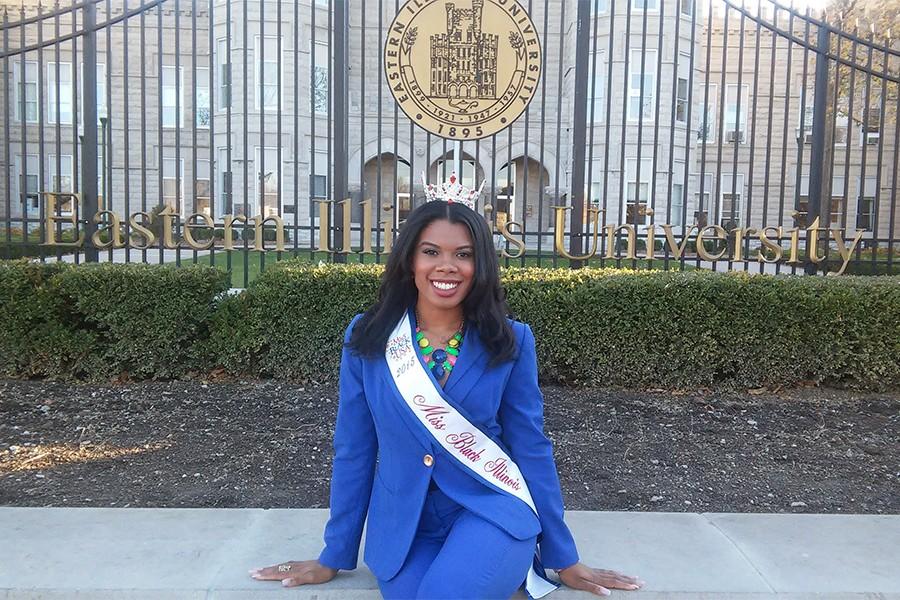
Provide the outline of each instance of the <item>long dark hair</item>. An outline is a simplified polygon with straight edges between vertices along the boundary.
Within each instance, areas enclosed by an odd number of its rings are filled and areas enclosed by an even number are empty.
[[[436,200],[427,202],[411,211],[396,240],[383,273],[376,303],[366,311],[354,327],[347,347],[363,356],[373,357],[383,354],[388,337],[405,310],[415,305],[418,295],[412,267],[413,255],[421,233],[432,221],[444,219],[454,224],[463,224],[468,228],[473,244],[475,267],[472,284],[463,304],[464,318],[476,327],[490,355],[492,365],[511,359],[515,356],[516,346],[514,334],[506,318],[510,312],[499,280],[499,264],[492,240],[492,236],[485,219],[472,210],[458,203]]]

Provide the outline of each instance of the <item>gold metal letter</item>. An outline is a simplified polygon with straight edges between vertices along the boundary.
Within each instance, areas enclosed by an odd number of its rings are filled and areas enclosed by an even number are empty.
[[[101,210],[94,215],[92,220],[96,225],[101,223],[104,215],[110,215],[110,223],[99,228],[92,234],[91,238],[94,246],[101,249],[110,247],[117,248],[121,248],[125,246],[125,242],[122,238],[120,226],[120,218],[115,212],[106,210]],[[101,240],[100,233],[107,230],[110,234],[110,241],[105,243]]]
[[[45,245],[53,245],[71,247],[79,247],[83,245],[84,241],[84,233],[80,232],[77,240],[73,242],[60,242],[56,240],[55,233],[55,221],[65,221],[70,222],[77,228],[76,212],[80,204],[80,198],[78,194],[72,193],[67,193],[45,192],[46,199],[45,204]],[[56,201],[57,197],[69,197],[73,203],[70,217],[59,218],[55,216],[56,210]]]
[[[337,252],[341,254],[347,254],[351,253],[351,198],[347,198],[337,203],[343,207],[342,214],[342,250]]]
[[[673,256],[676,260],[680,260],[688,241],[693,232],[696,227],[696,224],[691,226],[686,233],[680,246],[677,243],[672,232],[672,225],[668,224],[662,224],[661,227],[665,233],[667,242],[669,246]]]
[[[627,234],[627,248],[626,255],[622,258],[631,260],[636,258],[636,232],[633,226],[629,224],[622,225],[606,225],[607,235],[607,252],[603,259],[615,259],[615,241],[614,237],[619,230],[624,229]]]
[[[727,252],[727,247],[723,249],[719,254],[713,255],[707,252],[703,243],[703,235],[706,230],[711,230],[716,234],[716,238],[727,241],[727,232],[720,225],[707,225],[699,230],[697,236],[696,245],[697,253],[701,259],[709,261],[716,261],[721,259]]]
[[[807,229],[808,245],[809,249],[808,253],[808,257],[810,261],[816,264],[821,263],[825,258],[825,256],[819,257],[818,254],[818,232],[825,229],[819,226],[820,217],[818,215],[811,225]]]
[[[838,251],[843,261],[841,268],[837,271],[828,272],[827,275],[839,275],[843,274],[851,258],[853,252],[855,248],[864,235],[865,230],[857,229],[849,248],[846,247],[840,230],[836,229],[830,229],[833,238],[836,242]]]
[[[284,224],[282,218],[277,215],[270,215],[264,219],[261,214],[253,217],[255,234],[254,237],[254,250],[259,251],[265,251],[263,230],[265,222],[270,221],[275,222],[276,240],[276,251],[284,251]]]
[[[503,237],[518,248],[518,252],[514,255],[508,253],[505,248],[500,249],[502,256],[508,258],[521,258],[525,253],[525,245],[522,240],[513,236],[509,229],[510,226],[514,225],[518,227],[521,233],[523,226],[519,223],[514,221],[510,221],[505,223],[501,224],[500,231]]]
[[[334,250],[329,247],[329,215],[330,205],[335,201],[331,200],[314,200],[319,206],[319,251],[330,252],[334,252]]]
[[[757,257],[758,262],[772,263],[776,263],[782,259],[783,255],[783,250],[782,246],[771,241],[767,236],[768,231],[772,230],[776,232],[776,236],[780,238],[782,234],[782,227],[767,226],[760,230],[759,231],[759,239],[762,245],[772,250],[775,254],[774,258],[770,260],[766,258],[762,248],[759,249],[758,258]]]
[[[565,220],[566,212],[573,208],[570,206],[553,206],[556,215],[555,220],[555,241],[556,251],[566,258],[573,260],[585,260],[591,258],[596,254],[599,236],[599,209],[590,206],[588,210],[594,224],[594,230],[591,250],[588,254],[580,256],[575,256],[568,253],[564,248]]]
[[[137,211],[130,216],[129,223],[132,230],[132,235],[136,234],[144,237],[146,241],[144,244],[138,244],[132,243],[132,248],[143,250],[150,248],[156,240],[155,234],[149,229],[140,224],[137,220],[137,217],[142,217],[148,224],[152,222],[152,218],[147,212]]]
[[[372,205],[371,200],[366,200],[359,203],[363,211],[361,237],[362,245],[360,254],[372,254],[371,230],[372,222]]]
[[[232,227],[233,223],[237,221],[245,223],[248,221],[245,215],[223,215],[224,225],[224,250],[233,250],[233,244]]]
[[[197,250],[203,250],[211,248],[215,239],[214,232],[206,242],[200,243],[195,240],[191,230],[194,225],[192,221],[197,218],[202,219],[207,227],[214,228],[214,223],[211,217],[205,213],[194,213],[187,217],[183,231],[183,236],[186,243],[190,248]]]
[[[172,228],[173,217],[178,215],[169,205],[165,205],[162,211],[157,214],[162,217],[163,223],[162,227],[163,231],[163,246],[166,248],[173,249],[178,246],[173,237]]]

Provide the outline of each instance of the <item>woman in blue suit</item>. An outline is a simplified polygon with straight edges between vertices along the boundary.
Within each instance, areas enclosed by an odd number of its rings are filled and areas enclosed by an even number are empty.
[[[581,564],[573,538],[563,519],[563,503],[551,445],[543,431],[543,402],[538,383],[534,337],[528,325],[507,318],[508,310],[499,280],[499,267],[487,223],[455,194],[456,202],[434,199],[411,212],[397,239],[384,272],[377,303],[354,318],[345,332],[341,364],[329,519],[324,532],[325,547],[316,560],[292,561],[250,572],[257,579],[280,580],[286,586],[328,582],[342,569],[355,569],[364,523],[368,520],[364,559],[372,571],[384,598],[508,598],[524,583],[529,597],[541,597],[559,585],[545,578],[544,567],[556,570],[562,584],[606,596],[610,589],[638,589],[639,579]]]

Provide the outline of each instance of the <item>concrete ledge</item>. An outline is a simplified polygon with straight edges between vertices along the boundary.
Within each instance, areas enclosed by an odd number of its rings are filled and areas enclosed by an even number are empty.
[[[255,581],[247,573],[250,568],[318,556],[327,509],[227,509],[39,508],[0,507],[0,600],[239,600],[265,598],[366,600],[380,597],[374,578],[364,564],[325,585],[283,589],[279,583]],[[900,516],[572,512],[566,513],[585,563],[641,576],[648,584],[641,592],[614,592],[614,596],[650,600],[900,600]],[[548,598],[552,600],[595,597],[562,588]]]

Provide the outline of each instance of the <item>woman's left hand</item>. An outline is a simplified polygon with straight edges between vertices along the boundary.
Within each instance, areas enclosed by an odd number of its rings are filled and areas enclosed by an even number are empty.
[[[645,583],[638,578],[629,576],[610,570],[592,568],[579,562],[558,572],[561,582],[572,588],[585,591],[604,596],[610,595],[610,589],[637,590]]]

